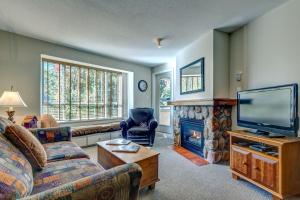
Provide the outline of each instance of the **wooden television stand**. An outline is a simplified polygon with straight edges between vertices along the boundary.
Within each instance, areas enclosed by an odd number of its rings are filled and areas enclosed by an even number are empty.
[[[237,180],[240,178],[244,179],[269,192],[273,195],[273,200],[281,200],[291,196],[298,195],[300,194],[300,138],[270,138],[263,136],[254,134],[244,131],[227,131],[230,135],[230,165],[233,178]],[[278,151],[278,156],[273,156],[266,153],[257,151],[250,148],[246,143],[256,142],[272,147],[273,151]]]

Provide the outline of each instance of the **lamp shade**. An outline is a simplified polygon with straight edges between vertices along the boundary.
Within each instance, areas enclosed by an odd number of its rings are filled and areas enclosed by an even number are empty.
[[[11,91],[4,91],[4,92],[0,98],[0,106],[17,107],[27,107],[27,106],[20,96],[19,92]]]

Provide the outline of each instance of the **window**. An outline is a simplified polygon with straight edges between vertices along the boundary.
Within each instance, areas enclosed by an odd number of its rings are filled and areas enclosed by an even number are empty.
[[[161,78],[159,81],[159,96],[160,100],[159,104],[159,124],[161,125],[170,126],[171,120],[170,122],[171,116],[171,110],[170,105],[169,107],[167,103],[171,100],[171,79],[169,78]]]
[[[170,101],[171,97],[171,82],[170,78],[162,78],[159,83],[160,91],[159,89],[160,95],[160,106],[167,106],[167,102]]]
[[[110,71],[98,68],[94,68],[86,66],[52,60],[46,59],[42,59],[42,114],[52,114],[57,120],[62,121],[92,120],[101,119],[108,119],[122,117],[122,72]]]

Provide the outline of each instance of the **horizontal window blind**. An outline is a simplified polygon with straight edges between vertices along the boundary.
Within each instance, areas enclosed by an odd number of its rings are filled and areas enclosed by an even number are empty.
[[[122,73],[114,71],[109,71],[107,70],[69,63],[46,59],[42,59],[42,114],[52,114],[57,120],[62,121],[94,120],[99,119],[109,119],[122,117]]]

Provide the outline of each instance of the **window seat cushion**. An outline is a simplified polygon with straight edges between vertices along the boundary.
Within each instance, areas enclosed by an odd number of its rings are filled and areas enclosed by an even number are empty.
[[[71,129],[72,137],[88,135],[98,133],[114,131],[120,130],[120,124],[119,122],[115,122],[115,123],[104,124],[98,125],[92,125],[76,127],[72,127]]]

